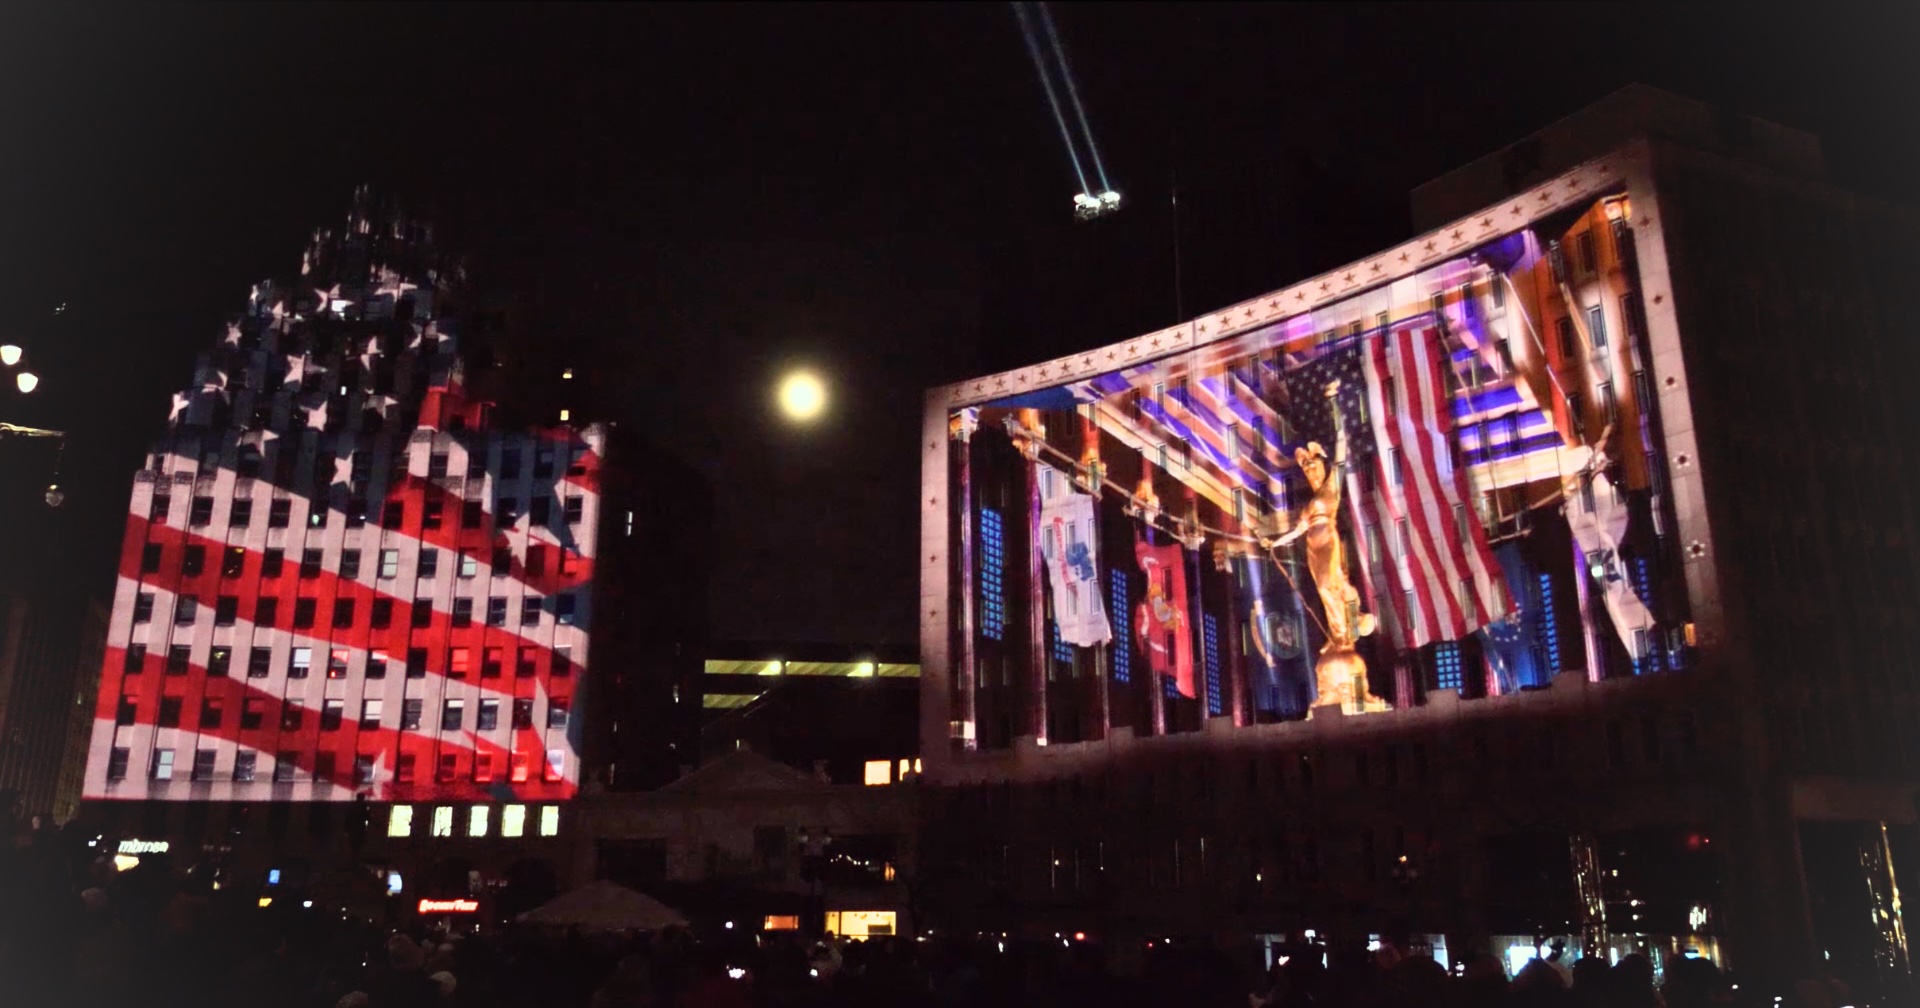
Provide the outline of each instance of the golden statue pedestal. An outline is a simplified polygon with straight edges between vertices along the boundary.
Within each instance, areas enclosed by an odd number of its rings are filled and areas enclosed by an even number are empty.
[[[1388,703],[1372,694],[1367,682],[1365,662],[1351,646],[1342,647],[1329,643],[1320,653],[1316,666],[1317,699],[1313,706],[1314,710],[1338,705],[1346,715],[1390,710]]]

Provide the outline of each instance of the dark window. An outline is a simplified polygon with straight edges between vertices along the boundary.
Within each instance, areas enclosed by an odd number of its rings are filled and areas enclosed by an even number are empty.
[[[130,726],[136,723],[137,717],[136,701],[133,697],[123,695],[119,700],[117,707],[116,724],[120,726]]]
[[[374,652],[369,655],[366,665],[364,674],[365,678],[372,680],[385,679],[388,658],[383,652]]]
[[[189,594],[177,596],[175,615],[175,625],[189,625],[197,618],[198,604],[197,596]]]
[[[277,784],[294,781],[297,771],[297,754],[292,751],[279,751],[276,756],[273,779]],[[287,807],[282,805],[275,807]]]
[[[291,500],[277,499],[270,503],[268,524],[270,528],[285,528],[290,524]]]
[[[133,623],[146,623],[151,621],[155,596],[151,593],[142,592],[136,594],[133,616]]]
[[[440,726],[442,731],[458,731],[462,729],[464,718],[464,701],[456,698],[445,700],[443,708],[443,712]]]
[[[486,453],[484,449],[469,450],[467,457],[467,474],[469,478],[478,478],[484,476],[486,471]]]
[[[542,605],[542,598],[538,596],[527,596],[522,599],[521,620],[521,626],[536,626],[539,622]]]
[[[213,499],[209,497],[196,497],[192,500],[189,523],[194,527],[210,525],[213,508]]]
[[[191,577],[200,575],[204,571],[206,552],[205,546],[193,545],[184,547],[181,570],[183,576]]]
[[[249,678],[265,678],[270,674],[271,662],[271,649],[267,647],[254,647],[250,650],[247,674]]]
[[[372,601],[370,617],[371,627],[378,629],[388,628],[391,624],[394,603],[392,599],[384,598],[379,598]]]
[[[492,699],[481,699],[479,706],[477,718],[476,730],[487,731],[497,728],[499,704],[498,700]]]
[[[339,571],[340,577],[347,579],[357,579],[360,573],[361,553],[358,549],[343,550],[340,558]]]
[[[520,476],[521,458],[521,452],[516,449],[503,450],[500,471],[501,479],[516,479]]]
[[[488,626],[499,627],[506,625],[508,613],[508,600],[503,597],[491,597],[488,601],[488,605],[486,622]]]
[[[343,679],[347,676],[350,651],[345,648],[331,648],[329,652],[327,675],[328,679]]]
[[[1572,319],[1568,317],[1562,317],[1557,320],[1557,330],[1560,346],[1560,350],[1563,360],[1570,360],[1577,359],[1580,355],[1579,340]]]
[[[250,525],[252,508],[252,501],[248,499],[236,499],[231,502],[229,520],[229,526],[236,528],[245,528]]]
[[[165,671],[167,675],[185,675],[189,670],[191,652],[190,645],[170,645]]]
[[[551,675],[558,677],[564,677],[570,674],[572,668],[571,655],[571,646],[563,645],[554,647],[551,664]]]
[[[261,572],[263,578],[276,578],[281,576],[284,562],[284,550],[277,548],[268,548],[263,553]]]
[[[311,506],[308,515],[308,528],[322,528],[327,520],[328,511],[322,506]]]
[[[429,455],[428,474],[429,479],[440,479],[446,477],[448,473],[448,454],[436,452]]]
[[[533,544],[528,546],[526,561],[526,573],[530,576],[539,576],[544,574],[546,549],[544,545]]]
[[[397,783],[413,783],[416,775],[417,755],[408,753],[399,755],[397,760],[395,779]]]
[[[320,730],[325,731],[339,730],[343,722],[344,700],[339,698],[328,698],[323,700],[323,706],[320,718]]]
[[[422,528],[430,530],[441,529],[444,506],[442,502],[436,501],[429,501],[424,504],[423,510]]]
[[[317,598],[297,598],[294,606],[293,627],[299,629],[305,629],[313,627],[315,622],[317,606]]]
[[[107,770],[107,779],[113,781],[120,781],[126,779],[130,756],[129,748],[117,747],[111,750]]]
[[[373,783],[374,773],[374,756],[367,754],[355,755],[354,764],[354,781],[356,785],[365,785]]]
[[[551,497],[537,496],[532,499],[530,516],[531,524],[538,526],[544,526],[549,524],[551,520]]]
[[[482,678],[497,678],[501,675],[503,659],[503,649],[498,647],[483,647],[481,673]]]
[[[180,723],[183,701],[180,696],[163,696],[160,701],[159,711],[157,723],[159,727],[166,728],[178,727]]]
[[[231,779],[236,782],[252,782],[255,778],[257,759],[257,753],[249,751],[238,751],[236,755]]]
[[[355,497],[348,500],[345,523],[346,527],[350,529],[359,529],[365,526],[367,518],[368,503],[365,498]]]
[[[433,615],[432,600],[428,598],[415,598],[412,605],[410,623],[413,628],[425,628],[431,626]]]
[[[170,497],[163,495],[156,495],[152,500],[150,511],[150,522],[157,524],[163,524],[167,522],[170,512]]]
[[[141,565],[140,569],[142,573],[157,573],[160,569],[162,561],[162,549],[161,545],[153,543],[143,545]]]
[[[516,666],[516,677],[527,678],[535,676],[537,672],[537,661],[538,649],[533,647],[522,647],[518,650]]]
[[[335,599],[333,608],[332,625],[336,630],[353,627],[356,605],[355,599]]]
[[[426,677],[427,653],[424,648],[410,648],[407,654],[406,677],[416,679]]]
[[[315,754],[314,769],[314,779],[324,781],[331,781],[335,774],[337,759],[336,753],[329,751],[322,751]],[[320,817],[328,807],[323,803],[309,806],[310,826],[316,827],[318,833],[325,834],[325,824]]]
[[[137,674],[143,671],[144,663],[147,652],[147,646],[143,643],[131,643],[126,648],[123,661],[123,672],[127,674]]]
[[[563,594],[555,597],[555,613],[557,622],[562,625],[573,625],[575,617],[575,597],[571,594]]]
[[[270,597],[257,599],[254,620],[256,627],[263,628],[273,628],[277,623],[279,599]]]
[[[561,729],[567,726],[569,710],[569,701],[564,698],[552,698],[549,702],[548,728]]]
[[[199,726],[201,730],[217,729],[221,726],[223,714],[223,702],[221,698],[215,697],[207,697],[203,699],[200,713]]]
[[[424,700],[417,698],[409,698],[404,700],[400,728],[404,731],[418,730],[421,725]],[[406,761],[410,757],[402,756],[402,762]]]
[[[468,598],[455,598],[453,602],[451,625],[457,628],[471,626],[473,610],[473,600]]]
[[[1576,238],[1578,266],[1581,272],[1590,273],[1598,270],[1600,265],[1598,257],[1595,236],[1593,231],[1589,229],[1580,233]]]
[[[222,595],[217,598],[216,604],[215,626],[232,626],[237,619],[238,597]]]
[[[232,655],[232,648],[227,646],[215,646],[210,650],[207,674],[211,677],[229,677]]]
[[[302,722],[302,709],[296,705],[290,703],[283,706],[281,713],[280,726],[282,731],[298,731]]]
[[[319,549],[303,549],[299,572],[299,577],[307,579],[316,578],[320,574],[323,557],[323,551]]]
[[[1599,306],[1594,306],[1587,309],[1587,323],[1592,344],[1596,350],[1605,350],[1608,345],[1608,338],[1603,309]]]
[[[423,548],[418,556],[417,565],[417,577],[424,579],[430,579],[436,576],[438,563],[438,551],[430,548]]]
[[[209,749],[196,750],[193,766],[191,770],[191,779],[197,781],[206,781],[211,780],[214,772],[217,751]]]
[[[554,453],[548,449],[537,450],[533,474],[536,479],[546,479],[552,477],[554,468]]]
[[[405,507],[403,502],[394,501],[384,504],[382,523],[383,527],[391,530],[400,528],[404,522]]]
[[[533,724],[533,699],[514,699],[513,704],[512,724],[514,728],[531,728]]]
[[[247,446],[240,452],[238,463],[238,476],[243,479],[252,479],[258,477],[261,468],[262,458],[258,450]],[[259,403],[266,404],[266,398],[259,396]],[[268,415],[270,418],[270,406]]]
[[[511,570],[512,556],[511,548],[505,547],[496,547],[493,551],[491,567],[491,574],[497,577],[509,574]]]
[[[439,756],[436,774],[436,780],[443,783],[453,781],[457,775],[457,754],[444,753]]]
[[[244,573],[247,552],[244,547],[235,546],[227,548],[223,554],[221,575],[226,578],[237,578]]]
[[[519,512],[519,504],[517,498],[501,498],[497,503],[495,511],[495,523],[496,529],[504,529],[510,527],[513,523],[513,519]]]
[[[583,497],[567,497],[564,502],[564,511],[565,521],[569,524],[578,524],[583,518]]]
[[[479,529],[483,526],[484,512],[482,502],[478,501],[465,501],[462,506],[462,529]]]

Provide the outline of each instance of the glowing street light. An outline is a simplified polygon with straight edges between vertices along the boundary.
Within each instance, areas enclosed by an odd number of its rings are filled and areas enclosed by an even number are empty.
[[[18,364],[22,357],[23,351],[18,345],[0,345],[0,365],[11,367]]]
[[[31,372],[21,371],[16,376],[16,385],[21,393],[32,393],[39,383],[39,377]]]
[[[807,371],[795,371],[783,378],[778,389],[778,402],[787,419],[798,422],[807,422],[815,419],[823,412],[826,404],[826,390],[819,378]]]

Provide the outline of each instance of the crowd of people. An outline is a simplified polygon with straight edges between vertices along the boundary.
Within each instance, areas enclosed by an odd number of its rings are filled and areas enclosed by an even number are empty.
[[[1270,970],[1256,957],[1201,945],[1167,945],[1131,956],[1095,942],[1009,940],[942,935],[847,941],[781,932],[614,934],[508,928],[456,935],[424,921],[398,928],[293,899],[262,908],[251,895],[214,891],[163,870],[116,872],[104,857],[80,858],[30,847],[14,849],[0,870],[0,1003],[30,1006],[236,1008],[827,1008],[831,1006],[932,1008],[1175,1005],[1199,1008],[1709,1008],[1836,1008],[1858,1004],[1833,983],[1812,981],[1781,992],[1743,991],[1706,960],[1672,960],[1659,979],[1646,957],[1630,954],[1611,966],[1597,958],[1529,962],[1511,979],[1501,961],[1482,955],[1448,971],[1429,957],[1380,948],[1307,946],[1276,950]]]

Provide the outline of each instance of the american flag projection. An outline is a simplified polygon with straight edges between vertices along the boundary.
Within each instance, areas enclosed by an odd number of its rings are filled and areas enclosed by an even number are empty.
[[[580,691],[588,656],[603,428],[491,429],[489,405],[468,395],[453,317],[438,273],[378,266],[418,252],[419,239],[407,227],[355,214],[344,233],[319,235],[298,282],[257,286],[246,312],[202,358],[192,384],[172,398],[169,426],[133,486],[86,776],[87,798],[205,800],[553,800],[574,795],[579,782]]]

